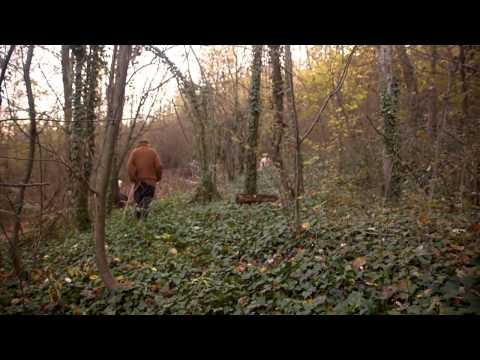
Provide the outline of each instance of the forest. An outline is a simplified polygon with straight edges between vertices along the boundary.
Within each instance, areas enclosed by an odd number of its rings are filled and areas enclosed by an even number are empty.
[[[479,315],[480,310],[480,45],[0,45],[0,315]],[[156,174],[151,184],[140,175],[140,151],[158,156],[161,165],[144,165]],[[151,196],[140,193],[143,185],[152,190]]]

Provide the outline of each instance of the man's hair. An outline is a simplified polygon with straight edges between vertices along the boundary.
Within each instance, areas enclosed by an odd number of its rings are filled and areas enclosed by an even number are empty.
[[[139,141],[138,144],[149,144],[149,141],[144,139],[143,139]]]

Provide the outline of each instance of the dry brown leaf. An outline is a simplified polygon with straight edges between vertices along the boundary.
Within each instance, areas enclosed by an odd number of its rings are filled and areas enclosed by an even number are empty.
[[[467,229],[471,232],[476,233],[480,233],[480,223],[476,223],[474,224],[473,224]]]
[[[394,287],[393,286],[389,286],[382,289],[382,297],[386,299],[390,299],[398,290]]]
[[[352,262],[352,266],[358,269],[359,269],[365,265],[366,263],[366,257],[364,256],[362,257],[358,257],[354,260]]]
[[[463,251],[464,250],[464,246],[459,246],[454,244],[450,244],[450,247],[455,250],[459,251]]]
[[[238,266],[237,265],[236,270],[237,272],[241,273],[245,271],[246,267],[244,264],[242,264]]]
[[[409,280],[405,279],[403,279],[399,281],[397,285],[397,288],[402,291],[407,292],[409,288],[410,284]]]

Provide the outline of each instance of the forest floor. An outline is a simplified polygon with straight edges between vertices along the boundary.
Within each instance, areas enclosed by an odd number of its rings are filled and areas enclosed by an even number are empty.
[[[103,286],[95,265],[91,233],[85,233],[43,243],[39,251],[39,259],[35,267],[29,258],[29,245],[24,245],[25,264],[31,269],[31,281],[21,286],[9,270],[4,243],[1,250],[4,268],[0,268],[0,314],[41,314],[480,314],[480,228],[472,212],[457,212],[437,203],[426,211],[423,206],[402,206],[391,210],[359,198],[356,203],[349,192],[336,183],[337,193],[323,191],[309,192],[303,203],[303,233],[295,238],[291,234],[288,219],[278,204],[236,205],[233,200],[235,189],[230,189],[224,200],[204,205],[189,204],[189,193],[172,194],[154,202],[150,217],[145,222],[137,222],[129,212],[124,219],[122,210],[115,211],[107,225],[107,240],[112,272],[122,286],[121,290],[110,293]]]

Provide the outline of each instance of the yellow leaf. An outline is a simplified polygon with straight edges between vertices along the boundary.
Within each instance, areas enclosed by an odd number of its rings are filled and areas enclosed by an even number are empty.
[[[264,265],[260,270],[261,273],[263,273],[267,271],[267,269]]]
[[[89,279],[94,281],[94,280],[98,279],[98,276],[96,275],[91,275],[90,274]]]
[[[301,225],[304,230],[308,230],[310,227],[311,226],[309,222],[305,222],[307,223],[304,223]]]

